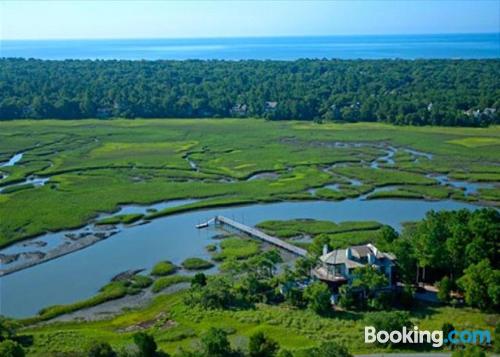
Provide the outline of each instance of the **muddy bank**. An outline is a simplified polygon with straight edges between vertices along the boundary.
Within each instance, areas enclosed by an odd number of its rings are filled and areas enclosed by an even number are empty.
[[[188,288],[191,283],[180,283],[169,287],[158,293],[153,293],[150,288],[146,289],[135,295],[128,295],[122,298],[106,302],[102,304],[63,315],[57,317],[42,324],[54,322],[85,321],[94,321],[108,319],[120,314],[129,309],[138,309],[146,306],[156,297],[163,294],[170,294]]]
[[[68,241],[66,241],[61,245],[46,252],[27,252],[12,254],[13,255],[0,254],[0,262],[2,265],[2,269],[0,269],[0,277],[5,276],[24,269],[49,261],[85,248],[110,237],[118,233],[118,230],[111,230],[113,231],[89,233],[79,237],[75,235],[68,235]]]

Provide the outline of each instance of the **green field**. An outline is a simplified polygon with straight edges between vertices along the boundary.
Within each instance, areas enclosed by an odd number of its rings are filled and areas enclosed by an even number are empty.
[[[114,212],[125,203],[147,204],[169,200],[194,198],[199,200],[188,204],[140,214],[126,214],[100,219],[97,224],[128,224],[191,210],[230,205],[291,200],[338,200],[365,195],[368,200],[392,197],[418,199],[455,199],[495,206],[500,206],[500,127],[476,128],[411,127],[369,123],[347,124],[320,124],[293,121],[281,122],[247,119],[182,120],[117,120],[64,121],[46,120],[0,122],[0,162],[6,161],[16,153],[23,152],[23,159],[14,166],[0,167],[0,173],[8,176],[0,181],[0,247],[46,232],[82,226],[104,212]],[[44,356],[52,352],[81,352],[96,340],[109,341],[117,350],[130,344],[133,332],[145,324],[163,350],[174,353],[179,347],[192,348],[210,325],[228,329],[233,346],[245,346],[249,336],[260,329],[284,347],[299,351],[325,340],[335,340],[346,345],[351,352],[373,352],[385,349],[361,343],[364,312],[336,312],[333,317],[320,317],[312,312],[287,305],[257,304],[254,309],[203,310],[184,304],[185,290],[163,296],[162,291],[177,284],[189,282],[191,277],[173,274],[178,268],[168,261],[161,261],[153,269],[154,280],[144,276],[108,284],[94,297],[69,305],[49,307],[38,316],[24,321],[25,324],[48,320],[56,316],[150,289],[157,296],[148,306],[130,310],[108,320],[96,322],[61,322],[25,327],[19,334],[33,337],[33,342],[28,349],[29,355]],[[259,228],[318,254],[326,243],[332,248],[377,241],[383,226],[376,222],[341,222],[292,220],[260,222]],[[444,322],[453,322],[455,328],[493,328],[499,316],[468,308],[415,306],[410,317],[423,329],[440,329]],[[259,257],[264,248],[256,241],[234,237],[227,237],[207,247],[214,261],[227,265]],[[439,174],[465,181],[489,183],[494,185],[467,196],[461,188],[439,185],[427,174]],[[182,263],[184,269],[209,269],[214,263],[193,258]],[[25,185],[8,186],[21,183],[31,175],[50,178],[44,186]],[[389,147],[396,147],[392,163],[382,160]],[[404,149],[412,149],[426,154],[420,156]],[[370,192],[376,188],[389,188],[382,191]],[[377,159],[378,168],[369,167]]]
[[[110,320],[86,323],[82,322],[56,323],[23,330],[21,334],[33,336],[35,344],[28,349],[29,355],[38,356],[46,356],[52,353],[68,353],[82,351],[96,341],[107,341],[117,350],[131,344],[133,332],[138,332],[140,324],[147,324],[152,327],[147,331],[152,334],[162,350],[172,353],[182,347],[190,349],[196,346],[201,335],[210,327],[215,326],[230,332],[230,339],[233,345],[239,347],[246,346],[249,336],[257,331],[262,331],[268,336],[276,340],[285,348],[293,350],[300,356],[300,351],[324,340],[334,340],[346,345],[351,353],[386,352],[394,352],[399,349],[386,349],[372,345],[367,345],[363,341],[364,312],[340,312],[329,318],[320,317],[310,310],[301,310],[285,305],[276,306],[260,304],[255,309],[245,310],[207,310],[186,306],[183,301],[184,291],[169,295],[159,295],[147,308],[130,311]],[[457,329],[492,329],[498,316],[482,313],[477,310],[468,308],[436,307],[417,307],[411,313],[411,319],[422,329],[440,329],[445,322],[452,322]],[[170,322],[168,327],[164,327],[165,315]]]
[[[481,189],[477,194],[465,197],[460,189],[433,186],[433,181],[424,175],[428,173],[446,173],[451,177],[463,180],[499,182],[500,127],[473,128],[411,127],[364,123],[352,124],[318,124],[302,122],[268,122],[261,120],[222,119],[218,120],[150,120],[11,121],[0,123],[0,162],[8,160],[14,153],[25,152],[22,160],[13,166],[0,168],[8,177],[0,181],[5,190],[0,195],[0,247],[45,232],[81,226],[102,212],[113,212],[120,204],[133,203],[147,204],[160,201],[184,198],[197,198],[202,200],[193,204],[148,214],[147,219],[198,208],[254,202],[306,199],[341,199],[358,196],[376,187],[391,184],[399,184],[398,197],[421,197],[431,199],[450,197],[471,201],[481,200],[493,205],[499,205],[499,188]],[[417,160],[404,150],[396,152],[394,165],[381,164],[378,170],[369,169],[367,163],[384,155],[384,144],[399,148],[410,148],[434,155],[432,160],[421,157]],[[24,186],[20,189],[11,189],[5,186],[24,181],[30,174],[51,178],[43,187]],[[264,171],[275,172],[277,178],[245,180],[252,175]],[[125,216],[101,223],[131,222],[139,217]],[[340,183],[337,191],[319,187],[329,183]],[[337,142],[370,144],[363,146],[335,146]],[[351,186],[348,180],[353,178],[361,180],[362,186]],[[345,163],[343,167],[327,168],[334,163]],[[315,196],[308,191],[313,188],[319,188]],[[190,167],[189,159],[197,166],[196,170]]]

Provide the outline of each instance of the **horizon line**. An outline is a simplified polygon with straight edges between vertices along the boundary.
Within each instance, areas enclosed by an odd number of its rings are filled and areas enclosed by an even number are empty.
[[[448,35],[500,35],[500,31],[494,32],[446,32],[424,33],[382,33],[360,34],[329,34],[307,35],[259,35],[237,36],[219,36],[179,37],[98,37],[94,38],[84,37],[76,37],[66,38],[62,37],[58,38],[0,38],[0,42],[7,41],[81,41],[132,40],[197,40],[204,39],[208,40],[213,39],[247,39],[270,38],[310,38],[333,37],[345,37],[386,36],[390,37],[403,36],[425,36]]]

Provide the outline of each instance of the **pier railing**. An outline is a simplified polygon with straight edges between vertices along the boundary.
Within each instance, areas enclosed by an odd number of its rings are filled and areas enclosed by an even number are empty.
[[[222,216],[217,216],[212,220],[216,224],[226,225],[232,228],[245,234],[258,239],[299,256],[306,256],[307,252],[306,250],[284,241],[276,237],[271,236],[253,227],[248,226],[236,221],[226,217]]]

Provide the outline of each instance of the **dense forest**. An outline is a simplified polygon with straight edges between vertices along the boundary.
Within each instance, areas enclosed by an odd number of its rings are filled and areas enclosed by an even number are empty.
[[[280,61],[157,61],[79,60],[49,61],[30,59],[0,59],[0,119],[33,118],[56,118],[161,117],[167,118],[212,117],[262,117],[273,120],[290,119],[306,120],[377,121],[399,124],[483,126],[500,123],[500,60],[314,60]]]

